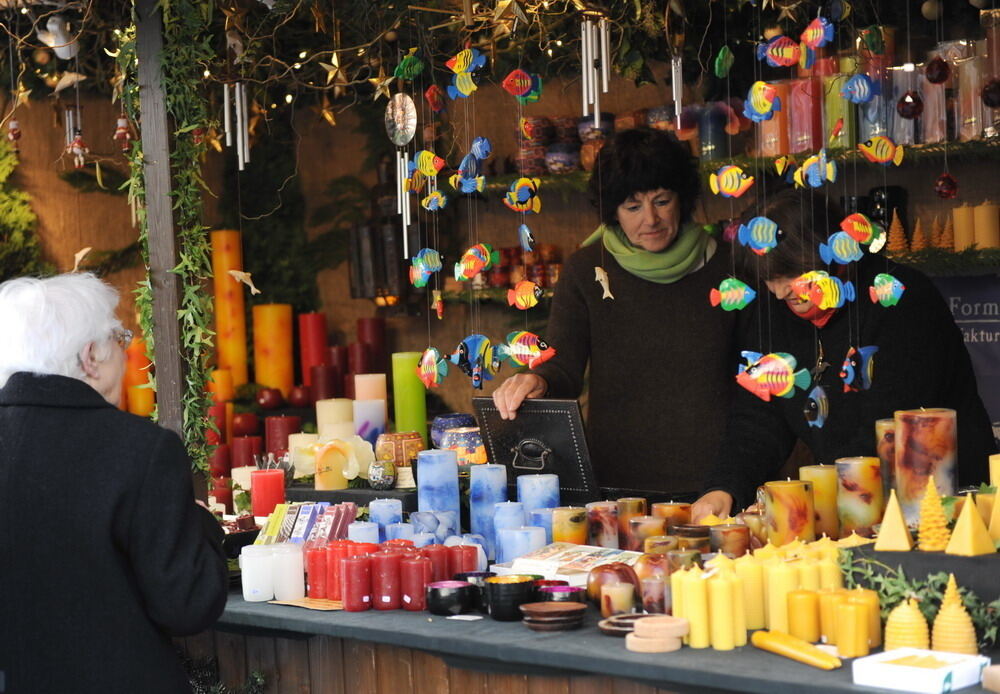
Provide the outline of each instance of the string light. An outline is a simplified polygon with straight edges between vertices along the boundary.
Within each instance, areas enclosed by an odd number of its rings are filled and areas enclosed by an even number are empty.
[[[304,51],[304,50],[300,52],[298,56],[301,59],[305,59],[307,56],[307,51]]]
[[[293,100],[293,97],[291,93],[287,93],[285,97],[285,101],[287,104],[291,104]]]
[[[207,77],[208,79],[211,75],[210,71],[207,67],[203,72],[203,77],[207,79]]]

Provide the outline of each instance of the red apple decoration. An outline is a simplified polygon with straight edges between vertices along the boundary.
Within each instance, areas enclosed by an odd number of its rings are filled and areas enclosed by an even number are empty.
[[[293,388],[289,394],[288,401],[291,406],[297,408],[305,408],[309,407],[313,404],[311,388],[305,385],[298,385]]]
[[[251,436],[257,434],[260,427],[259,420],[256,414],[247,412],[248,413],[238,413],[233,416],[232,424],[233,436]]]
[[[257,392],[256,399],[257,403],[263,410],[273,410],[282,406],[284,399],[280,390],[276,388],[262,388]]]
[[[601,587],[606,584],[625,583],[630,583],[634,586],[636,596],[638,597],[640,583],[635,571],[627,564],[620,562],[615,562],[596,566],[589,572],[587,583],[587,597],[595,606],[600,607],[601,593]]]

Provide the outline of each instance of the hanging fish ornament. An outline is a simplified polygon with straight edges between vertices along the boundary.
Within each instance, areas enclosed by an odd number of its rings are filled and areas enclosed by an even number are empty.
[[[821,149],[820,152],[807,158],[801,167],[794,172],[793,179],[797,187],[803,187],[808,186],[816,188],[820,187],[826,182],[835,182],[837,175],[836,163],[828,160],[825,149]]]
[[[423,61],[419,56],[419,49],[413,46],[407,53],[396,67],[392,74],[397,78],[409,81],[413,80],[423,72],[425,65]]]
[[[791,398],[796,387],[804,390],[812,381],[808,371],[804,369],[796,371],[797,361],[792,355],[781,352],[763,354],[751,351],[744,351],[740,353],[747,362],[746,366],[742,364],[736,377],[737,383],[761,399],[768,402],[774,397]]]
[[[472,379],[473,388],[481,389],[484,380],[492,380],[499,367],[499,363],[495,359],[494,350],[490,341],[486,336],[479,334],[471,334],[461,341],[454,352],[450,356],[451,363],[459,367],[461,371]]]
[[[539,100],[542,89],[542,84],[541,77],[537,74],[529,73],[519,68],[510,72],[503,81],[501,85],[504,90],[517,98],[520,103],[532,103]]]
[[[754,184],[754,177],[748,175],[738,166],[729,164],[723,166],[709,176],[709,186],[713,193],[728,198],[739,198]]]
[[[425,287],[433,273],[440,271],[442,268],[442,263],[440,255],[436,250],[429,248],[423,248],[416,253],[411,259],[411,266],[409,270],[409,278],[410,282],[414,287],[419,288]]]
[[[510,209],[517,212],[534,213],[540,212],[541,206],[541,201],[537,194],[541,181],[537,178],[529,178],[523,177],[514,181],[511,185],[503,200],[504,204]]]
[[[777,246],[778,241],[783,237],[783,233],[774,221],[764,216],[753,217],[747,224],[741,224],[737,233],[737,238],[741,245],[749,247],[751,251],[758,255],[764,255]]]
[[[495,349],[497,361],[509,360],[518,367],[526,366],[530,369],[533,369],[555,356],[557,351],[536,334],[526,331],[515,331],[508,334],[505,343],[498,344]]]
[[[725,79],[728,75],[735,61],[734,55],[731,49],[727,45],[723,45],[718,52],[713,62],[713,71],[716,77],[720,79]]]
[[[880,349],[876,346],[866,346],[858,348],[851,347],[848,351],[840,372],[840,376],[844,383],[844,392],[857,392],[861,390],[868,390],[871,386],[874,373],[874,356]]]
[[[852,213],[841,221],[840,228],[859,243],[869,246],[869,252],[877,253],[885,246],[887,235],[883,227],[862,213]]]
[[[863,256],[859,243],[844,231],[838,231],[831,235],[826,242],[819,245],[819,253],[823,262],[828,265],[834,262],[843,265],[860,260]]]
[[[819,48],[825,46],[833,40],[835,29],[833,23],[823,16],[818,16],[810,22],[800,36],[801,42],[813,49]]]
[[[436,84],[432,84],[424,93],[424,97],[432,111],[435,113],[439,113],[445,110],[444,91]]]
[[[829,141],[831,144],[840,136],[843,131],[844,125],[844,121],[843,117],[839,117],[834,124],[831,130]]]
[[[723,280],[718,287],[711,289],[709,294],[710,304],[714,307],[720,306],[726,311],[741,310],[751,303],[756,297],[756,291],[738,279],[730,277]]]
[[[432,151],[426,150],[420,150],[414,154],[413,160],[408,163],[408,169],[411,175],[414,171],[418,171],[425,176],[430,177],[436,176],[446,164],[445,160],[436,155]]]
[[[808,394],[806,403],[803,409],[803,413],[807,421],[809,427],[822,428],[829,414],[829,402],[824,389],[821,385],[816,385]]]
[[[751,86],[744,104],[743,114],[754,123],[769,120],[773,117],[773,113],[782,109],[781,99],[777,95],[777,89],[772,85],[763,81],[756,81]]]
[[[520,246],[524,252],[532,252],[535,240],[529,227],[525,224],[521,224],[518,229],[518,235]]]
[[[840,92],[841,97],[855,104],[865,104],[869,102],[876,96],[880,95],[881,91],[880,85],[877,81],[873,81],[868,75],[862,73],[858,73],[847,79],[842,86]]]
[[[800,57],[798,63],[799,67],[804,70],[807,70],[812,68],[815,62],[816,57],[816,53],[814,49],[804,43],[799,43],[800,53]]]
[[[873,285],[869,287],[869,295],[872,303],[880,303],[884,308],[892,307],[897,305],[906,287],[896,278],[892,275],[887,273],[878,273],[874,279]]]
[[[478,88],[472,73],[486,65],[486,57],[474,48],[468,48],[461,51],[455,56],[444,63],[453,73],[452,84],[446,90],[449,98],[453,99],[468,97]]]
[[[757,60],[764,61],[772,67],[790,67],[799,63],[801,48],[795,41],[784,35],[779,35],[757,46]]]
[[[444,304],[441,290],[434,289],[436,290],[432,290],[432,306],[437,316],[438,320],[442,320],[444,315]]]
[[[791,283],[791,290],[801,299],[810,301],[821,310],[841,308],[848,301],[856,301],[856,292],[854,286],[850,281],[844,282],[835,276],[831,276],[824,271],[809,271],[794,279]]]
[[[490,244],[481,243],[473,246],[466,250],[454,267],[454,275],[457,281],[465,281],[473,279],[480,273],[489,269],[499,262],[499,252],[493,249]]]
[[[774,164],[775,172],[780,176],[785,176],[787,172],[789,175],[796,166],[795,160],[790,155],[783,155],[774,160]]]
[[[899,167],[904,157],[904,149],[902,145],[897,145],[889,136],[877,135],[858,145],[858,148],[866,159],[872,163],[882,164],[887,166],[892,163]]]
[[[416,370],[420,380],[427,389],[438,387],[447,375],[449,369],[447,360],[441,356],[438,350],[430,346],[423,352]]]
[[[603,267],[595,266],[595,281],[602,287],[602,300],[615,298],[611,292],[610,287],[609,276]]]
[[[485,177],[480,175],[482,168],[482,162],[492,154],[492,145],[486,137],[475,137],[469,151],[462,160],[455,174],[451,176],[449,180],[453,188],[462,193],[482,192],[485,188]]]
[[[526,280],[521,280],[513,288],[508,290],[507,297],[508,304],[521,310],[527,310],[537,305],[543,294],[543,290],[536,283]]]
[[[440,190],[436,190],[421,200],[421,206],[426,210],[430,212],[436,212],[443,209],[447,206],[448,199]]]

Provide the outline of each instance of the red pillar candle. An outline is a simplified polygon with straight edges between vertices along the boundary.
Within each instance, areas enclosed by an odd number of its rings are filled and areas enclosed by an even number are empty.
[[[206,442],[210,445],[215,445],[222,443],[226,440],[226,408],[224,403],[219,403],[208,407],[207,412],[207,416],[210,422],[216,426],[217,432],[213,430],[211,424],[207,424],[206,437]]]
[[[325,599],[329,597],[327,585],[328,581],[327,558],[326,548],[322,546],[316,546],[306,549],[306,562],[307,596],[310,598]]]
[[[448,548],[442,545],[429,545],[422,548],[423,555],[429,559],[432,563],[432,578],[434,582],[438,581],[447,580],[450,578],[448,562]]]
[[[360,554],[372,554],[378,551],[378,545],[374,543],[364,542],[356,542],[355,544],[353,556],[356,556]]]
[[[229,477],[231,472],[231,454],[230,447],[224,444],[219,444],[214,447],[210,454],[209,461],[209,465],[210,475],[214,478]]]
[[[255,463],[254,456],[262,454],[263,442],[261,436],[240,436],[233,439],[231,454],[231,467],[253,466]]]
[[[312,386],[312,366],[326,364],[328,359],[326,323],[325,313],[320,312],[298,314],[300,360],[303,383],[308,386]]]
[[[401,607],[401,572],[400,564],[403,556],[399,551],[381,551],[372,555],[372,584],[373,606],[376,610],[395,610]]]
[[[400,563],[401,581],[401,600],[403,609],[409,611],[423,611],[426,607],[425,585],[431,581],[433,569],[431,560],[422,556],[412,556],[403,558]]]
[[[275,416],[265,418],[265,450],[269,453],[275,453],[288,450],[288,435],[301,431],[301,418],[296,416]]]
[[[348,345],[348,372],[352,374],[365,373],[373,372],[371,354],[368,344],[361,342],[353,342]]]
[[[414,543],[413,541],[401,538],[395,538],[381,543],[381,548],[414,548]]]
[[[758,124],[759,132],[759,154],[765,156],[778,156],[789,153],[790,149],[789,138],[789,108],[785,107],[780,110],[774,111],[771,118]],[[776,98],[780,98],[782,104],[789,104],[789,80],[781,80],[768,83],[775,89]]]
[[[231,515],[234,511],[233,502],[233,490],[231,487],[231,478],[227,476],[225,477],[213,477],[213,485],[212,496],[214,496],[216,503],[225,505],[225,512]]]
[[[329,365],[323,364],[318,364],[311,367],[311,381],[312,399],[315,401],[342,397],[343,387],[343,377],[340,370]]]
[[[358,341],[367,345],[370,358],[370,363],[374,372],[383,373],[387,371],[388,365],[386,346],[386,323],[384,318],[373,317],[371,318],[358,318],[357,323],[357,329]],[[371,373],[367,370],[355,370],[355,373]]]
[[[822,114],[823,103],[822,96],[822,83],[817,79],[807,78],[790,81],[790,115],[789,126],[790,152],[797,152],[817,150],[823,147]]]
[[[251,472],[251,490],[252,512],[255,517],[265,517],[272,513],[276,505],[285,502],[284,471],[280,469],[268,469],[264,470],[255,470]]]
[[[335,345],[328,348],[328,365],[339,371],[342,375],[349,371],[349,367],[348,350],[346,346],[340,345]]]
[[[477,571],[478,557],[478,550],[476,545],[454,545],[446,548],[448,552],[448,572],[449,576],[446,580],[453,578],[456,574],[473,571]]]
[[[343,560],[352,555],[352,550],[355,543],[349,540],[335,540],[326,545],[327,571],[327,598],[338,601],[342,599],[341,584],[342,564]]]
[[[354,612],[367,610],[371,609],[371,560],[368,555],[357,556],[345,558],[342,563],[341,586],[342,601],[345,610]]]

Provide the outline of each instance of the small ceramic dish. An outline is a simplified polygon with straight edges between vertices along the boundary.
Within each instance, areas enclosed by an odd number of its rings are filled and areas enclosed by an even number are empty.
[[[523,604],[519,607],[522,613],[526,618],[578,617],[582,616],[587,608],[586,604],[574,602],[535,602]]]

